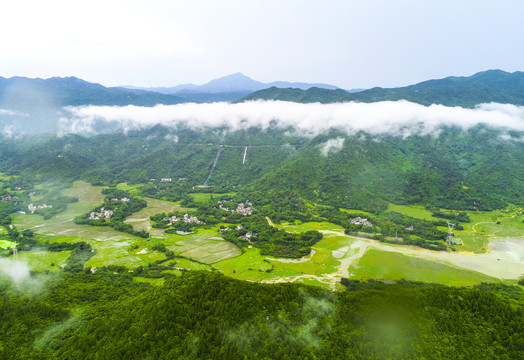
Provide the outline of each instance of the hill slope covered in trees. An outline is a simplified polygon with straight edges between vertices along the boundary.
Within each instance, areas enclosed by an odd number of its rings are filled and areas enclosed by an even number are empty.
[[[299,284],[266,285],[233,280],[218,274],[193,272],[166,280],[163,286],[152,286],[133,282],[129,275],[113,275],[110,271],[96,274],[73,273],[48,280],[46,292],[30,295],[0,282],[0,298],[3,304],[0,319],[2,342],[0,357],[13,359],[158,358],[211,359],[260,358],[301,359],[366,359],[371,358],[408,359],[517,359],[522,358],[524,319],[522,297],[516,288],[504,287],[453,288],[409,283],[391,284],[348,282],[348,290],[335,293]]]
[[[352,94],[342,90],[332,90],[316,88],[305,90],[287,88],[283,89],[274,87],[257,91],[244,97],[238,101],[261,100],[274,100],[291,101],[305,103],[318,102],[323,103],[346,102],[350,101],[367,102],[406,100],[424,105],[438,104],[471,108],[478,104],[494,102],[524,105],[524,72],[509,73],[499,70],[489,70],[467,77],[448,77],[443,79],[431,80],[400,88],[383,88],[377,87]]]

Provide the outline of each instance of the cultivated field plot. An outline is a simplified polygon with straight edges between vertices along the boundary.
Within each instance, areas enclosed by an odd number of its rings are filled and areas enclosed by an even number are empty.
[[[79,201],[68,205],[67,209],[48,220],[44,220],[42,216],[34,214],[29,214],[23,215],[19,214],[14,217],[14,224],[21,229],[30,229],[40,234],[51,235],[69,236],[87,239],[92,239],[100,241],[117,241],[134,236],[116,231],[108,227],[101,227],[82,225],[78,225],[73,222],[74,218],[89,211],[102,203],[104,196],[101,192],[102,188],[93,186],[85,182],[79,182],[74,183],[72,188],[66,190],[66,194],[70,196],[77,197]]]
[[[403,279],[414,281],[421,281],[460,286],[477,284],[481,282],[494,282],[496,279],[480,273],[447,265],[437,262],[404,255],[400,253],[390,252],[374,249],[370,249],[364,255],[357,264],[350,266],[349,271],[350,275],[350,279],[377,279],[397,281]]]
[[[210,229],[200,229],[195,233],[184,235],[166,235],[166,244],[170,250],[174,251],[178,255],[192,259],[206,264],[210,264],[237,256],[241,254],[241,250],[237,246],[218,237],[218,232],[216,228]]]
[[[115,241],[113,242],[103,242],[95,245],[96,247],[96,254],[86,262],[86,266],[91,267],[99,267],[111,265],[121,265],[131,269],[141,265],[144,266],[158,260],[165,259],[165,255],[160,252],[151,250],[147,247],[139,248],[135,250],[131,250],[131,243],[128,241]]]

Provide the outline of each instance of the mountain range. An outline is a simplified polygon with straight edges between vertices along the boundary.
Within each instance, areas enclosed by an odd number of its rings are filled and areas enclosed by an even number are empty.
[[[239,73],[211,81],[203,85],[181,85],[160,91],[176,92],[176,95],[152,91],[138,88],[108,87],[73,77],[41,79],[33,79],[21,77],[4,78],[0,76],[0,128],[9,128],[19,132],[55,132],[60,118],[64,117],[64,107],[90,105],[123,106],[127,105],[152,106],[159,104],[169,105],[187,102],[204,103],[221,101],[230,102],[240,102],[254,100],[279,100],[306,103],[369,102],[405,100],[427,106],[433,104],[471,108],[479,104],[493,102],[520,105],[524,105],[524,72],[509,73],[499,70],[489,70],[467,77],[449,77],[442,79],[431,80],[404,87],[394,88],[382,88],[378,87],[353,93],[330,85],[281,82],[264,84]],[[272,87],[256,90],[268,86]]]
[[[296,88],[306,90],[314,87],[331,90],[338,89],[338,87],[331,85],[319,83],[288,82],[284,81],[277,81],[269,83],[265,83],[254,80],[241,73],[235,73],[211,81],[202,85],[188,84],[183,84],[171,87],[152,87],[148,88],[129,86],[123,86],[123,88],[138,90],[143,90],[178,96],[183,98],[188,101],[199,102],[222,101],[234,101],[255,91],[273,87],[284,88]]]
[[[158,87],[144,88],[128,86],[123,86],[128,88],[152,91],[167,94],[190,93],[209,93],[232,92],[243,92],[245,91],[252,92],[272,87],[287,88],[297,88],[305,90],[315,87],[333,90],[339,88],[332,85],[317,83],[291,82],[281,81],[277,81],[269,83],[265,83],[254,80],[239,72],[233,74],[218,78],[202,85],[188,84],[183,84],[171,87]]]
[[[159,103],[166,104],[176,104],[186,101],[176,96],[144,91],[132,91],[116,87],[108,87],[95,83],[91,83],[75,77],[55,77],[47,79],[18,77],[6,78],[0,77],[0,106],[20,110],[27,108],[44,107],[54,107],[88,105],[129,105],[152,106]]]
[[[339,89],[332,90],[315,87],[306,90],[298,89],[285,89],[274,87],[257,91],[246,96],[238,101],[259,100],[279,100],[306,103],[318,102],[323,103],[346,102],[350,101],[367,102],[406,100],[424,105],[438,104],[471,108],[481,103],[497,102],[519,105],[524,105],[524,72],[518,72],[510,73],[499,70],[489,70],[466,77],[449,77],[442,79],[431,80],[404,87],[394,88],[382,88],[378,87],[354,93],[350,93]]]

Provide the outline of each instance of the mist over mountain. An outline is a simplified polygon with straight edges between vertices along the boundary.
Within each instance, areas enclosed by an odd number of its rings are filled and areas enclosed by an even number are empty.
[[[116,130],[115,126],[151,126],[159,123],[170,126],[182,122],[191,127],[206,126],[224,126],[230,129],[262,126],[274,120],[285,127],[290,126],[315,134],[330,127],[343,128],[349,131],[377,131],[398,133],[403,126],[423,128],[432,131],[438,123],[451,123],[462,127],[482,123],[504,126],[520,130],[522,110],[515,105],[524,105],[524,72],[507,73],[499,70],[491,70],[468,77],[453,77],[437,80],[431,80],[403,88],[389,89],[378,88],[352,93],[339,89],[332,90],[315,87],[304,90],[297,88],[272,88],[256,91],[245,97],[237,105],[235,100],[252,90],[238,90],[244,88],[256,89],[261,84],[239,73],[224,77],[200,86],[190,86],[174,95],[136,89],[106,87],[76,78],[31,79],[18,77],[8,79],[0,78],[0,130],[7,134],[14,133],[59,132],[64,133],[91,133]],[[255,104],[252,100],[283,100]],[[513,105],[479,105],[493,102]],[[324,108],[319,104],[343,103]],[[299,106],[293,103],[320,103]],[[462,123],[452,119],[465,119]],[[299,83],[292,83],[296,86],[306,85]],[[473,112],[465,111],[476,107]]]
[[[11,131],[32,132],[56,132],[59,119],[64,115],[64,106],[97,105],[122,106],[127,105],[152,106],[159,103],[168,104],[176,104],[186,101],[177,96],[143,91],[131,90],[113,87],[106,87],[100,84],[92,83],[73,77],[55,77],[47,79],[18,77],[6,78],[0,77],[0,127]]]
[[[22,77],[4,78],[0,77],[0,106],[5,107],[27,108],[38,107],[54,107],[88,105],[130,105],[151,106],[159,103],[168,104],[175,104],[185,101],[179,97],[145,91],[133,91],[116,87],[106,87],[100,84],[92,83],[73,77],[41,79],[33,79]]]

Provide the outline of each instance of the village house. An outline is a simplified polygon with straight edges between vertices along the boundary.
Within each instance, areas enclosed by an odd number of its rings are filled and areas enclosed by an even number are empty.
[[[20,197],[16,196],[13,196],[9,195],[4,197],[0,200],[2,202],[6,202],[14,199],[18,199]]]
[[[216,202],[219,204],[219,209],[223,210],[224,211],[230,211],[234,213],[235,212],[244,215],[251,215],[254,210],[255,212],[256,208],[254,208],[252,203],[248,200],[244,203],[239,203],[237,204],[237,208],[235,210],[231,210],[222,204],[225,202],[230,202],[233,200],[224,200]]]
[[[190,216],[186,213],[183,217],[172,216],[168,219],[171,223],[181,221],[185,223],[190,223],[199,225],[200,224],[204,224],[204,222],[199,220],[196,216]]]
[[[32,203],[28,205],[28,209],[31,213],[32,214],[37,210],[48,208],[52,208],[54,206],[45,204],[35,206]]]
[[[110,220],[113,214],[113,212],[114,211],[105,209],[102,207],[98,213],[96,212],[91,212],[89,218],[89,219],[96,220],[100,219],[101,218]]]
[[[370,222],[365,218],[357,217],[350,220],[350,223],[358,225],[368,226],[371,227],[373,226],[371,222]]]

